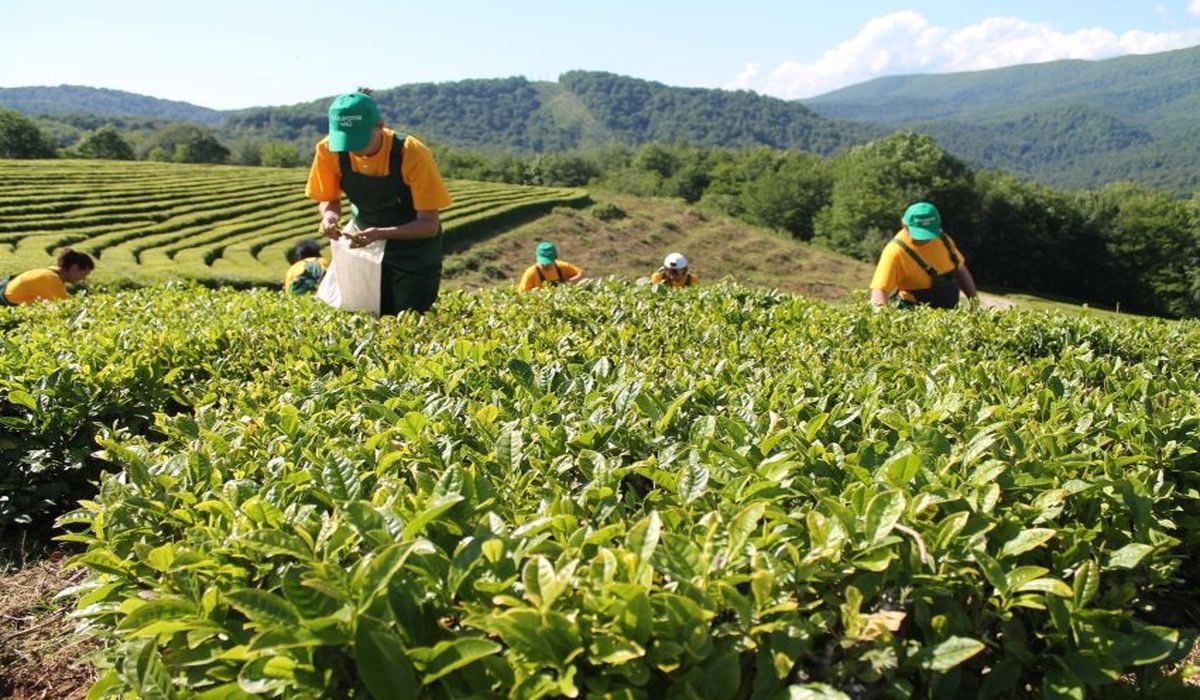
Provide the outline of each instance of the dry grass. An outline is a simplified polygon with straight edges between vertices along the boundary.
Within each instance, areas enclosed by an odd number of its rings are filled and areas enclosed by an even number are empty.
[[[598,203],[613,203],[627,214],[622,220],[602,221],[589,209],[560,208],[524,226],[478,242],[448,257],[445,281],[446,288],[475,289],[494,286],[512,286],[533,260],[533,250],[541,239],[556,242],[562,259],[582,267],[589,278],[614,277],[631,281],[652,274],[668,252],[679,251],[689,257],[691,272],[700,275],[702,283],[730,278],[747,285],[777,288],[789,292],[834,301],[845,300],[853,290],[865,290],[874,266],[791,239],[786,235],[754,227],[725,216],[709,215],[678,200],[635,197],[594,191],[593,198]]]
[[[78,634],[75,621],[68,616],[72,608],[67,602],[53,600],[58,592],[79,582],[86,573],[81,569],[64,571],[65,555],[55,555],[0,577],[0,697],[23,699],[64,699],[84,697],[95,677],[92,668],[83,658],[99,645],[95,640]]]

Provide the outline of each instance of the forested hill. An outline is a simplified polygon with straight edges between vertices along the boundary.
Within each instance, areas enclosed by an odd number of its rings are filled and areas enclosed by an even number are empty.
[[[375,91],[384,119],[433,143],[486,152],[512,151],[523,154],[549,153],[619,144],[636,146],[652,142],[688,143],[696,146],[737,148],[759,146],[802,150],[824,155],[883,133],[881,128],[823,118],[802,105],[745,91],[681,88],[607,73],[576,71],[563,74],[557,82],[533,82],[520,77],[402,85]],[[292,141],[306,149],[327,130],[327,108],[332,95],[290,106],[251,108],[225,112],[113,90],[61,86],[0,89],[0,107],[65,123],[74,128],[94,128],[94,119],[81,124],[79,115],[113,116],[121,127],[132,127],[131,120],[150,118],[189,121],[212,125],[217,136],[228,143],[243,138]]]
[[[696,146],[736,148],[758,146],[797,149],[825,155],[884,132],[880,129],[823,118],[800,104],[743,91],[670,87],[663,84],[601,72],[572,71],[561,75],[558,83],[532,82],[520,77],[433,84],[411,84],[377,91],[375,95],[386,120],[428,139],[459,147],[485,151],[511,150],[527,153],[543,153],[616,144],[637,145],[653,142],[685,142]],[[325,130],[328,98],[288,107],[246,109],[229,115],[222,128],[234,135],[262,135],[289,140],[305,129],[316,134]]]
[[[868,121],[890,129],[907,128],[931,134],[947,149],[984,167],[1012,171],[1057,186],[1092,186],[1121,178],[1190,193],[1200,184],[1200,123],[1195,118],[1200,109],[1200,46],[1176,51],[1095,61],[1062,61],[954,74],[884,77],[803,101],[828,118]]]
[[[72,85],[5,88],[0,88],[0,107],[14,110],[30,115],[81,115],[127,117],[194,122],[204,124],[216,124],[224,117],[221,111],[179,101],[166,100],[119,90]]]

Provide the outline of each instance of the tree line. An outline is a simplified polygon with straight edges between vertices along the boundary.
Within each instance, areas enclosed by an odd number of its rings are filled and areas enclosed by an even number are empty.
[[[254,136],[223,139],[212,129],[204,125],[150,118],[79,115],[56,116],[52,119],[33,120],[15,111],[0,109],[0,158],[51,158],[58,157],[118,160],[147,160],[165,162],[227,164],[276,167],[293,167],[309,163],[308,150],[322,136],[315,130],[304,134],[306,147],[290,141]]]
[[[939,205],[950,233],[969,257],[972,271],[984,287],[1068,298],[1136,312],[1176,317],[1200,316],[1200,193],[1186,200],[1161,190],[1122,181],[1092,190],[1062,191],[1027,182],[1005,173],[974,169],[939,146],[931,137],[910,132],[894,134],[823,158],[809,153],[771,148],[727,149],[685,145],[610,146],[593,150],[539,155],[491,154],[433,145],[446,177],[550,186],[589,186],[645,196],[673,197],[870,262],[898,227],[899,215],[911,201],[927,200]],[[0,157],[25,158],[64,156],[126,160],[135,158],[198,163],[232,163],[289,167],[307,164],[307,154],[290,142],[242,138],[229,148],[204,126],[133,119],[130,124],[98,123],[72,146],[61,150],[32,121],[15,112],[0,110]],[[310,148],[320,134],[306,134]]]

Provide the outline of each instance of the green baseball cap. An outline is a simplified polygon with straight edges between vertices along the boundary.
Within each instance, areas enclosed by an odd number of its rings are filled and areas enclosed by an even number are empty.
[[[536,253],[536,259],[539,265],[548,265],[554,263],[558,257],[557,248],[552,242],[544,241],[537,246]]]
[[[926,202],[918,202],[908,207],[903,216],[902,221],[914,240],[931,240],[941,235],[941,219],[939,211],[933,204]]]
[[[364,149],[369,144],[374,127],[382,121],[375,101],[366,93],[356,92],[341,95],[334,100],[328,109],[329,125],[329,148],[331,152],[356,151]]]

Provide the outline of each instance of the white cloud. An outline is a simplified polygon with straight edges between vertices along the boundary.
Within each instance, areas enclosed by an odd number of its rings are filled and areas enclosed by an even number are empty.
[[[788,61],[761,76],[758,66],[750,63],[737,80],[737,86],[784,98],[808,97],[883,75],[969,71],[1064,59],[1099,59],[1128,54],[1152,53],[1200,44],[1200,29],[1161,33],[1129,31],[1119,35],[1100,27],[1064,32],[1044,23],[1034,23],[1012,17],[994,17],[957,30],[933,26],[921,15],[912,11],[903,11],[871,19],[857,34],[812,63]],[[1190,0],[1189,11],[1200,16],[1200,0]]]
[[[753,89],[757,79],[760,74],[760,66],[756,63],[747,63],[743,70],[732,84],[726,87],[730,89]]]

